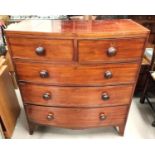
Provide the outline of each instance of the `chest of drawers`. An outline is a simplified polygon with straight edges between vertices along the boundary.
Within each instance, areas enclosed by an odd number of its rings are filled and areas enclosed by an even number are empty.
[[[118,132],[123,135],[132,98],[139,71],[143,53],[149,34],[149,30],[128,19],[122,20],[76,21],[62,21],[36,20],[23,21],[20,23],[10,25],[5,31],[9,48],[15,68],[20,89],[29,126],[30,135],[32,134],[35,126],[38,125],[48,125],[66,128],[77,129],[106,126],[111,126],[118,127]]]

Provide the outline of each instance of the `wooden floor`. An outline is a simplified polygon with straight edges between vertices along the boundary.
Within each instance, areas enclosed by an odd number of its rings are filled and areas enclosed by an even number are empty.
[[[111,127],[107,127],[95,129],[75,130],[63,129],[52,127],[41,127],[36,131],[35,131],[33,135],[29,135],[27,128],[27,125],[25,117],[24,109],[22,108],[21,114],[18,120],[13,136],[14,139],[18,139],[22,138],[27,139],[74,139],[93,139],[114,138],[118,139],[122,138],[124,139],[133,138],[142,138],[154,139],[155,137],[155,127],[152,127],[151,124],[155,117],[154,117],[151,109],[150,108],[147,104],[143,104],[143,105],[139,103],[139,98],[134,98],[132,102],[132,104],[129,115],[126,128],[124,137],[119,136],[115,130],[115,129]],[[21,99],[18,91],[17,90],[17,94],[19,98],[21,105],[22,105]]]

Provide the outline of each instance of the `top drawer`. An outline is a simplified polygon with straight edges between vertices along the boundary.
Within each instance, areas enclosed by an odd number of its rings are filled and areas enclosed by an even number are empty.
[[[79,56],[79,61],[84,63],[101,62],[120,62],[132,60],[136,60],[140,58],[143,52],[143,50],[145,39],[141,38],[143,39],[120,39],[94,40],[81,40],[78,42]]]
[[[10,45],[13,57],[13,58],[17,58],[28,59],[39,61],[42,60],[48,61],[49,60],[55,62],[63,61],[67,62],[68,61],[72,61],[73,55],[73,41],[71,40],[62,40],[44,39],[40,39],[24,38],[20,38],[10,37],[9,40]]]

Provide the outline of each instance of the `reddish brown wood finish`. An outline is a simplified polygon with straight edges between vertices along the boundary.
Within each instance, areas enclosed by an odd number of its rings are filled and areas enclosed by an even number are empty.
[[[34,38],[37,34],[38,39],[39,37],[50,38],[79,38],[86,38],[84,39],[93,38],[114,38],[129,37],[133,38],[134,37],[141,37],[145,38],[148,34],[149,30],[133,21],[129,19],[121,19],[117,20],[90,20],[86,21],[82,20],[83,21],[79,21],[49,20],[30,20],[24,21],[15,26],[14,25],[10,25],[5,31],[8,37],[18,36],[21,35],[25,38],[26,37],[30,37]]]
[[[132,63],[128,64],[124,63],[120,64],[109,64],[92,66],[74,65],[56,65],[41,63],[32,63],[22,62],[16,61],[15,64],[18,77],[19,80],[32,82],[35,83],[47,84],[60,85],[89,85],[107,85],[112,84],[127,83],[131,83],[135,82],[135,79],[138,68],[138,64],[136,63]],[[45,78],[41,78],[40,75],[40,71],[41,71],[44,70],[48,71],[49,77]],[[112,74],[112,78],[108,79],[105,78],[104,75],[106,71],[110,71]]]
[[[49,125],[53,125],[58,127],[73,128],[77,128],[96,127],[108,125],[116,125],[124,123],[125,117],[126,119],[126,113],[128,109],[128,106],[107,107],[101,108],[62,108],[48,107],[36,106],[30,105],[26,105],[26,111],[28,114],[29,120],[36,122],[40,124]],[[55,119],[50,120],[46,119],[49,114],[53,114],[54,118]],[[106,119],[101,121],[100,116],[102,114],[106,115]]]
[[[37,39],[37,35],[35,39],[25,38],[20,38],[16,37],[9,38],[9,41],[11,45],[10,47],[12,51],[13,58],[17,58],[34,60],[38,61],[43,60],[41,61],[46,61],[61,62],[66,61],[71,62],[73,57],[73,41],[71,40],[65,40],[41,39]],[[44,54],[42,55],[37,55],[36,52],[36,48],[38,47],[43,47],[44,49]]]
[[[78,42],[79,52],[79,60],[81,63],[96,62],[96,63],[103,62],[118,62],[135,60],[139,60],[141,56],[143,51],[143,47],[145,42],[145,38],[133,39],[129,38],[131,39],[120,39],[94,40],[81,40]],[[116,54],[112,56],[109,56],[108,54],[108,50],[110,47],[114,47],[116,50]]]
[[[129,97],[127,96],[131,96],[132,90],[132,85],[122,86],[116,86],[96,87],[64,87],[48,86],[36,85],[20,83],[20,85],[21,91],[23,95],[23,99],[25,103],[47,106],[55,106],[76,107],[99,107],[115,105],[120,105],[129,104]],[[42,98],[45,93],[49,93],[51,94],[51,98],[47,100],[47,99]],[[109,96],[109,100],[103,100],[102,98],[102,94],[103,96],[105,92]],[[123,93],[123,98],[122,96]]]
[[[17,75],[23,100],[25,105],[26,114],[28,119],[30,135],[32,134],[36,124],[57,126],[61,127],[78,129],[81,128],[97,127],[107,125],[118,126],[120,135],[123,135],[131,101],[135,85],[138,75],[143,54],[149,33],[149,30],[130,20],[76,21],[50,21],[42,20],[30,21],[24,21],[16,25],[9,26],[6,32],[7,39]],[[35,55],[35,48],[43,45],[46,49],[46,55],[42,56]],[[112,52],[116,49],[117,53],[112,57],[107,56],[107,50],[109,47],[113,47]],[[41,98],[44,93],[47,93],[43,97],[47,99],[50,92],[52,98],[47,101]],[[104,94],[104,99],[106,99],[110,96],[109,100],[102,101],[101,94]],[[113,76],[107,79],[104,77],[106,71],[108,77]],[[42,77],[48,76],[45,78],[40,78],[40,71],[42,71]]]

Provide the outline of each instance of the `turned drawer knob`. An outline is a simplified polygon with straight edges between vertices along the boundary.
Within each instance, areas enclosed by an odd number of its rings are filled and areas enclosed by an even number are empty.
[[[107,51],[107,55],[109,56],[113,56],[116,55],[117,50],[115,50],[117,49],[113,47],[109,47]]]
[[[101,97],[102,97],[102,100],[106,100],[105,101],[110,99],[109,95],[107,93],[103,93]]]
[[[41,78],[45,78],[49,77],[49,75],[48,71],[44,70],[43,70],[41,71],[40,72],[40,76]]]
[[[40,47],[42,46],[38,47],[37,47],[35,51],[37,55],[41,56],[45,54],[45,50],[44,47]]]
[[[49,121],[54,119],[54,114],[53,113],[49,113],[47,116],[47,120],[49,120]]]
[[[104,77],[107,79],[113,78],[112,77],[112,72],[111,71],[107,71],[104,73]]]
[[[44,100],[48,100],[51,99],[51,93],[44,93],[42,97],[43,97]]]
[[[99,117],[101,121],[102,120],[106,120],[107,116],[103,113],[101,113]]]

